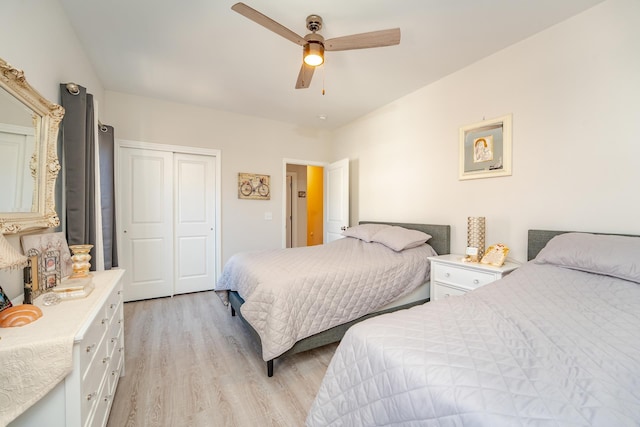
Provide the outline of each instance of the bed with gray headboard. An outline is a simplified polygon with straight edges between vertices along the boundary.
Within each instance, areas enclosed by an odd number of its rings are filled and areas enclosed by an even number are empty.
[[[386,313],[407,308],[427,302],[429,298],[423,298],[370,313],[351,321],[333,327],[298,341],[287,351],[272,359],[266,360],[268,376],[272,376],[274,359],[286,356],[326,345],[340,340],[351,326],[366,319]],[[359,224],[386,224],[424,232],[432,236],[428,243],[440,255],[450,253],[450,225],[444,225],[367,221],[363,221]],[[260,343],[260,338],[254,327],[241,315],[241,307],[246,301],[236,292],[231,290],[228,294],[232,317],[237,313],[256,340]]]
[[[528,230],[527,253],[527,260],[535,259],[538,254],[547,244],[553,237],[567,233],[574,233],[574,231],[548,230],[536,229]],[[588,232],[589,234],[600,235],[625,236],[628,237],[639,237],[631,234],[597,233]]]
[[[529,230],[528,261],[506,277],[468,293],[371,319],[354,327],[345,335],[333,356],[307,418],[305,426],[356,425],[362,420],[382,420],[389,425],[472,425],[637,426],[640,419],[640,338],[640,237],[634,235],[538,230]]]

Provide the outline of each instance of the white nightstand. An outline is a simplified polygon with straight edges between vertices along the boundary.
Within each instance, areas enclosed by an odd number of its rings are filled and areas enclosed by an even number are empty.
[[[430,297],[432,301],[452,296],[460,295],[500,279],[512,271],[519,267],[520,264],[507,261],[500,267],[496,267],[483,264],[466,262],[462,261],[463,255],[450,254],[432,257],[428,257],[431,261],[430,286]]]

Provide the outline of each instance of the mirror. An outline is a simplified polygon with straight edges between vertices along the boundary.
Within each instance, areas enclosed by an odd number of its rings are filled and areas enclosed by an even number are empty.
[[[60,167],[56,154],[58,129],[64,114],[64,108],[45,99],[27,82],[23,72],[15,68],[0,58],[0,181],[2,185],[0,189],[0,233],[16,233],[32,229],[54,227],[58,226],[60,221],[55,209],[55,183]]]

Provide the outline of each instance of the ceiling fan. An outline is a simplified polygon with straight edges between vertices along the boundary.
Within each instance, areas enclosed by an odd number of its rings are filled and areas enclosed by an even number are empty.
[[[399,28],[375,31],[334,38],[325,40],[323,36],[317,33],[322,27],[323,21],[321,17],[313,14],[308,16],[306,20],[306,26],[310,33],[302,37],[270,18],[243,3],[239,2],[233,5],[231,9],[262,26],[303,47],[303,60],[296,84],[295,89],[308,88],[316,66],[324,64],[324,51],[338,51],[399,45],[401,36]]]

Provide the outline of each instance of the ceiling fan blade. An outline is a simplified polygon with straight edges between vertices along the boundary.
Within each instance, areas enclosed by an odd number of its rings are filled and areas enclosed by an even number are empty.
[[[307,65],[303,60],[296,84],[296,89],[301,89],[308,88],[311,82],[312,77],[315,69],[315,67]]]
[[[232,5],[231,9],[262,26],[297,44],[303,46],[307,43],[304,38],[263,14],[241,2]]]
[[[324,42],[325,50],[328,51],[337,51],[359,49],[398,45],[400,42],[401,35],[399,27],[393,29],[389,29],[357,34],[329,39]]]

